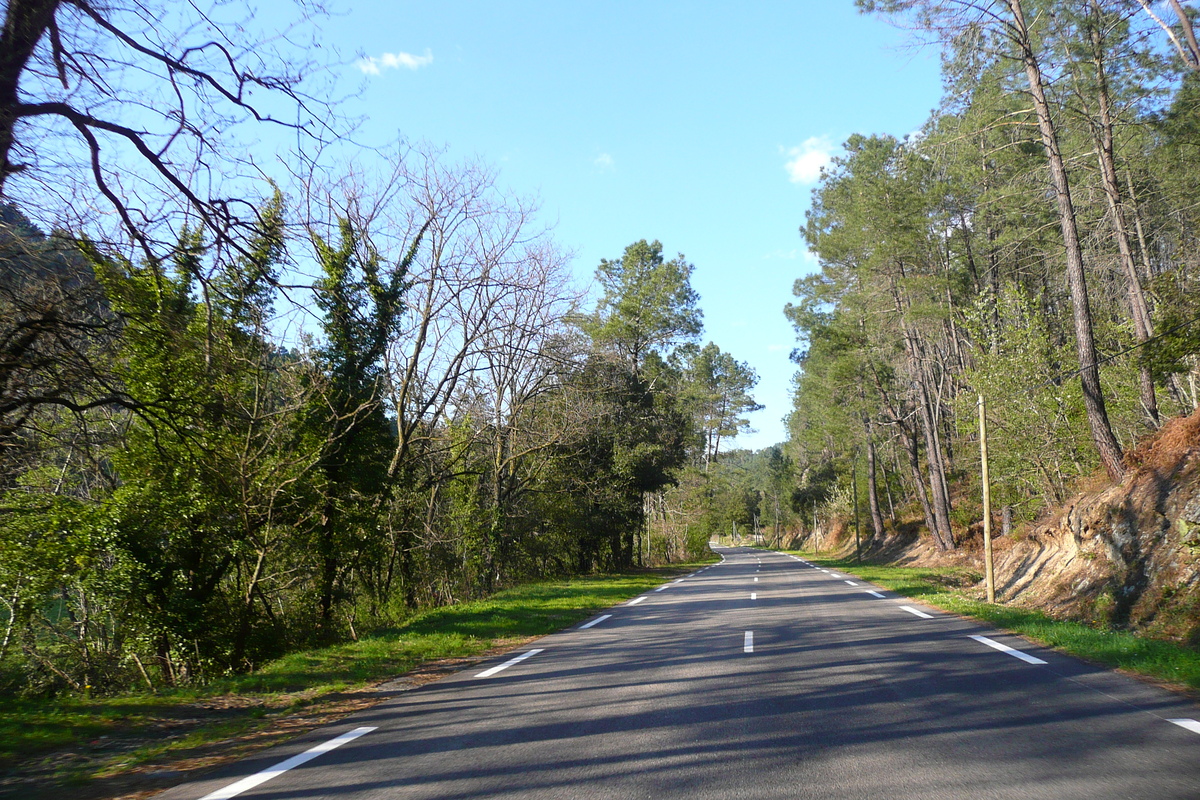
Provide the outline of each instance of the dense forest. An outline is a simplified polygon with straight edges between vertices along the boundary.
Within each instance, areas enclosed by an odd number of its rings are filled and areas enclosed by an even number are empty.
[[[920,131],[902,139],[884,135],[854,135],[823,175],[802,231],[822,270],[797,281],[787,313],[801,342],[787,453],[799,472],[795,508],[808,524],[849,515],[859,499],[865,535],[921,531],[943,550],[953,549],[977,534],[981,513],[979,405],[987,416],[995,530],[1006,533],[1062,503],[1087,480],[1118,480],[1138,463],[1138,444],[1173,416],[1192,413],[1200,404],[1200,274],[1197,201],[1200,172],[1200,53],[1193,28],[1195,11],[1178,3],[1102,2],[859,0],[860,10],[885,16],[942,53],[945,95]],[[855,474],[859,497],[847,491]]]

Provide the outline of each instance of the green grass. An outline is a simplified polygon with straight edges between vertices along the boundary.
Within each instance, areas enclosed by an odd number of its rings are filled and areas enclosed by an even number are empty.
[[[103,736],[119,737],[157,720],[188,714],[186,705],[209,698],[233,695],[264,702],[264,707],[240,709],[182,734],[119,756],[120,765],[140,764],[165,752],[200,745],[254,728],[269,711],[277,712],[312,702],[318,697],[395,678],[425,662],[446,658],[476,656],[498,645],[552,633],[658,585],[671,576],[696,567],[692,564],[632,573],[526,585],[500,592],[484,600],[430,610],[414,616],[395,628],[378,631],[355,642],[293,653],[248,674],[214,681],[202,687],[152,694],[137,694],[108,698],[63,697],[45,701],[0,700],[0,768],[48,751],[86,747]],[[111,771],[110,765],[97,767],[92,773]],[[64,779],[80,780],[80,775],[63,775]]]
[[[488,599],[430,610],[411,618],[395,629],[380,631],[357,642],[316,650],[301,651],[284,657],[251,674],[213,684],[212,689],[232,693],[334,691],[378,681],[404,673],[422,662],[441,658],[474,656],[491,648],[499,640],[541,636],[569,626],[603,609],[662,583],[667,571],[653,570],[640,573],[577,579],[563,582],[531,584],[499,592]]]
[[[960,588],[977,582],[982,577],[978,572],[961,568],[921,568],[855,563],[853,559],[831,559],[796,550],[811,562],[848,572],[892,591],[953,613],[979,620],[1080,658],[1193,690],[1200,690],[1200,652],[1181,644],[1139,636],[1132,632],[1097,628],[1077,621],[1054,619],[1039,611],[997,604],[992,605],[968,595]]]

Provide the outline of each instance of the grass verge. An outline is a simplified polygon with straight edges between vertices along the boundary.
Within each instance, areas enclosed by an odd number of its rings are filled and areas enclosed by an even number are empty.
[[[199,688],[105,698],[65,697],[42,701],[0,700],[0,778],[11,770],[57,784],[84,785],[175,756],[196,752],[216,742],[278,724],[280,718],[307,711],[320,725],[333,702],[370,694],[369,704],[385,697],[365,688],[409,673],[420,665],[451,660],[447,668],[425,673],[428,680],[462,667],[462,661],[514,647],[526,640],[560,630],[696,567],[693,563],[631,573],[525,585],[503,591],[483,600],[430,610],[413,616],[395,628],[377,631],[355,642],[290,654],[250,674],[217,680]],[[362,706],[362,702],[340,702],[345,714]],[[8,780],[0,780],[0,796],[14,785]],[[313,710],[324,702],[322,714]]]
[[[904,567],[856,562],[852,559],[832,559],[801,551],[794,551],[813,563],[851,573],[892,591],[953,613],[973,618],[1091,662],[1116,668],[1196,693],[1200,691],[1200,652],[1181,644],[1139,636],[1131,632],[1096,628],[1077,621],[1054,619],[1037,610],[997,604],[993,605],[967,595],[964,589],[982,579],[978,572],[964,568]]]

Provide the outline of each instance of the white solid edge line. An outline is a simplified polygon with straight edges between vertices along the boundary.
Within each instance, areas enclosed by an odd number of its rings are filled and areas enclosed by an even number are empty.
[[[584,630],[592,627],[613,616],[610,614],[605,614],[580,626],[578,630]]]
[[[877,598],[884,599],[885,595],[873,590],[865,590],[865,593],[869,594]]]
[[[482,678],[489,677],[534,655],[544,651],[541,647],[526,652],[508,661],[477,674],[475,678]]]
[[[378,729],[373,727],[359,727],[313,747],[299,754],[266,769],[242,779],[221,789],[204,796],[201,800],[228,800],[263,783],[365,734]]]
[[[900,609],[924,619],[932,619],[933,616],[910,606],[904,605],[899,607]]]
[[[853,581],[849,580],[845,580],[844,582],[849,585],[852,586],[858,586],[859,584]]]
[[[636,598],[627,603],[627,606],[633,606],[647,599],[647,596],[643,595]]]
[[[1194,733],[1200,734],[1200,723],[1196,720],[1188,718],[1180,718],[1176,719],[1168,719],[1167,721],[1176,725],[1184,728]]]
[[[744,653],[753,653],[753,631],[746,631],[744,637]]]
[[[970,635],[969,637],[988,646],[1017,658],[1028,663],[1035,664],[1046,664],[1047,662],[1016,649],[1010,647],[1002,643],[981,635]]]

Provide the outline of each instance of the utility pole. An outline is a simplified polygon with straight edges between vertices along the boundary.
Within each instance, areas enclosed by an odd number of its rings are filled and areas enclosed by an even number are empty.
[[[986,409],[983,393],[978,393],[978,400],[983,506],[983,529],[985,560],[985,571],[987,602],[991,604],[995,602],[995,587],[991,533],[991,504],[989,470],[987,446]]]
[[[858,451],[855,447],[852,465],[852,485],[854,520],[855,542],[856,547],[855,552],[855,559],[856,563],[861,563],[859,513],[857,487],[857,457]]]

